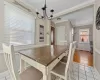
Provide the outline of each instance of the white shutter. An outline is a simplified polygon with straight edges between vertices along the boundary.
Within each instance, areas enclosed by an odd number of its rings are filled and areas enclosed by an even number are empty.
[[[6,4],[5,7],[5,43],[9,43],[14,45],[29,44],[34,44],[35,32],[35,18],[31,15],[24,11],[10,4]]]

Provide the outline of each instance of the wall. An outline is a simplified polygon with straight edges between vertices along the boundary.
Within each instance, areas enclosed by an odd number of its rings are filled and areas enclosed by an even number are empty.
[[[0,50],[2,48],[2,44],[4,40],[3,38],[4,36],[3,37],[4,33],[4,5],[3,0],[0,0]],[[1,50],[0,51],[0,72],[2,72],[6,70],[7,68],[4,61],[4,57]]]
[[[63,21],[56,23],[55,27],[56,26],[55,30],[56,28],[56,44],[61,44],[61,42],[66,41],[67,41],[68,45],[71,41],[72,43],[72,35],[71,37],[72,33],[72,26],[70,21]],[[57,31],[58,29],[58,33]]]
[[[4,41],[3,39],[4,35],[3,37],[4,31],[4,5],[2,0],[0,0],[0,49],[2,46],[2,42]]]
[[[50,21],[49,20],[41,20],[41,19],[36,19],[36,34],[35,34],[35,38],[36,40],[35,40],[35,44],[37,44],[37,45],[39,44],[39,45],[43,45],[43,44],[49,44],[50,40],[49,38],[51,38],[49,37],[50,36],[49,34],[47,35],[47,32],[50,33],[50,29],[49,28],[50,27]],[[3,46],[1,45],[3,43],[4,40],[3,39],[4,36],[3,35],[4,32],[3,31],[4,30],[4,24],[3,23],[4,23],[4,6],[3,5],[4,5],[4,1],[0,0],[0,10],[2,11],[0,12],[0,49]],[[7,67],[6,67],[5,60],[4,60],[4,57],[2,52],[0,52],[0,73],[1,73],[7,70]],[[46,37],[44,38],[45,39],[44,42],[41,43],[41,42],[39,42],[39,25],[44,25],[44,36]],[[17,66],[18,66],[19,69],[19,61],[20,59],[19,59],[20,58],[19,55],[16,55],[17,58],[17,64],[18,64]],[[1,7],[1,4],[3,7]],[[2,1],[2,4],[1,1]],[[2,10],[1,9],[2,9]]]
[[[50,44],[50,30],[51,32],[50,26],[50,22],[51,21],[47,20],[36,19],[36,35],[35,39],[36,37],[35,42],[38,46],[39,43],[39,45],[42,44],[40,45],[45,44]],[[44,27],[44,42],[39,42],[39,29],[40,25],[43,25]]]
[[[84,26],[75,27],[74,30],[74,40],[77,41],[77,49],[82,50],[90,51],[90,43],[80,43],[79,40],[79,30],[82,29],[89,29],[89,41],[93,41],[93,25],[86,25]]]
[[[94,37],[93,37],[93,40],[94,40],[94,65],[98,72],[100,73],[100,30],[97,30],[95,25],[95,20],[94,20],[94,27],[93,30],[94,30]],[[96,12],[97,12],[98,7],[100,6],[100,0],[96,0],[96,2],[95,2],[95,11],[94,11],[94,17],[96,16]],[[95,18],[94,18],[95,19]]]

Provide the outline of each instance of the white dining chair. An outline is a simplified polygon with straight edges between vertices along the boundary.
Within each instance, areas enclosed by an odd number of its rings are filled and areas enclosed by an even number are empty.
[[[68,54],[69,50],[66,52],[66,56],[64,56],[61,60],[61,62],[66,64],[68,58]],[[76,49],[76,41],[73,41],[74,47],[75,49],[74,50]],[[76,51],[74,51],[74,52],[75,52]]]
[[[70,75],[72,71],[73,59],[74,52],[75,50],[74,51],[75,47],[75,43],[73,42],[74,43],[70,43],[69,53],[68,56],[67,63],[65,64],[61,62],[60,62],[55,66],[51,72],[51,74],[52,74],[59,77],[61,79],[67,80],[71,80],[71,76]]]
[[[29,67],[21,73],[19,75],[18,72],[16,62],[15,56],[14,47],[13,45],[8,46],[4,44],[3,45],[3,49],[5,61],[9,72],[12,80],[41,80],[43,76],[42,73],[33,67]]]

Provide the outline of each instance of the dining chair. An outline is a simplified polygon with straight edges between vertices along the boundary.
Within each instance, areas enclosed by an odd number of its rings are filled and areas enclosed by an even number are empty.
[[[66,64],[68,57],[69,50],[67,51],[66,52],[66,56],[64,56],[61,60],[61,62]],[[76,49],[76,41],[73,41],[73,43],[75,46],[74,47],[75,49],[74,50]],[[74,52],[75,52],[76,51],[74,51]]]
[[[41,80],[43,76],[42,73],[33,67],[29,67],[21,73],[19,75],[18,72],[16,62],[15,56],[14,47],[13,45],[8,46],[4,44],[3,45],[3,49],[5,61],[9,72],[12,80]]]
[[[67,63],[65,64],[61,62],[60,62],[55,66],[51,72],[51,74],[52,74],[59,77],[61,79],[67,80],[71,80],[71,76],[70,75],[72,72],[73,58],[74,53],[75,49],[74,51],[75,47],[75,42],[71,43],[70,44],[69,52],[68,56]]]

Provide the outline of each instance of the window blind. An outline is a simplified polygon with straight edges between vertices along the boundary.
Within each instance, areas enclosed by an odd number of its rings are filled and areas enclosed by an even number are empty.
[[[5,7],[5,43],[10,44],[16,45],[29,44],[34,44],[35,34],[35,18],[30,14],[14,6],[10,4],[6,4]]]

